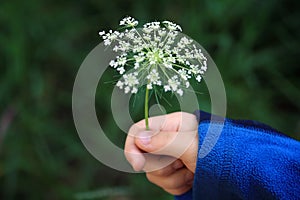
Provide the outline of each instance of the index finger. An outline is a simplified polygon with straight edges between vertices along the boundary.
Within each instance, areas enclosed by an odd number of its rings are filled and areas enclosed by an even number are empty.
[[[146,130],[145,125],[145,120],[142,120],[132,125],[129,130],[128,133],[125,144],[124,150],[125,156],[128,161],[132,166],[135,171],[140,171],[144,168],[146,161],[146,159],[142,151],[142,150],[139,149],[135,143],[135,138],[137,134],[141,132]],[[160,115],[162,116],[158,116],[149,118],[149,126],[151,130],[161,130],[161,127],[162,128],[167,115]]]
[[[139,126],[136,125],[138,124],[134,124],[130,129],[125,143],[124,152],[125,156],[128,161],[132,166],[135,171],[141,171],[143,168],[145,164],[145,158],[142,152],[135,144],[135,136],[139,131],[140,130]]]

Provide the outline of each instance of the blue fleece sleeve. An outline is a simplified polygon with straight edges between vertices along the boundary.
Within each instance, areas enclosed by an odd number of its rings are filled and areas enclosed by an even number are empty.
[[[206,199],[300,199],[300,142],[293,139],[263,124],[254,121],[225,119],[224,126],[217,120],[211,122],[209,113],[200,111],[196,113],[199,120],[199,151],[205,137],[209,134],[208,130],[213,131],[214,128],[219,129],[222,125],[222,132],[216,143],[208,155],[202,158],[198,157],[193,188],[194,189],[183,195],[174,198],[179,200]]]

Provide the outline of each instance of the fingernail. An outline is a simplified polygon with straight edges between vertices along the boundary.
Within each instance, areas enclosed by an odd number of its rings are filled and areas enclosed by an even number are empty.
[[[150,144],[151,140],[151,137],[153,133],[152,131],[146,131],[139,133],[138,138],[142,144],[146,145]]]

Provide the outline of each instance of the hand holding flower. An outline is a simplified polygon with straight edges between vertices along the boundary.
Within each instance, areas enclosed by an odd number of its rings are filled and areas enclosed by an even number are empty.
[[[181,194],[189,190],[192,186],[193,178],[195,170],[198,150],[198,139],[197,130],[198,124],[195,116],[188,113],[178,112],[162,116],[158,116],[149,118],[149,127],[155,131],[151,133],[142,131],[143,130],[144,120],[141,121],[135,124],[130,128],[125,145],[125,155],[127,159],[136,171],[144,170],[147,174],[147,178],[153,183],[161,187],[168,192],[175,195]],[[168,165],[163,166],[166,162]]]

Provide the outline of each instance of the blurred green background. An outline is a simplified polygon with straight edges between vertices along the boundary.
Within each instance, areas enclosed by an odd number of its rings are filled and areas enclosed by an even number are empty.
[[[259,120],[295,138],[300,139],[300,84],[299,77],[300,49],[300,10],[299,1],[285,1],[267,0],[263,1],[207,0],[188,0],[182,1],[170,0],[152,1],[114,0],[110,1],[98,0],[61,1],[55,0],[1,0],[0,5],[0,155],[0,199],[124,199],[172,199],[172,197],[146,181],[144,174],[128,174],[116,171],[103,165],[91,156],[80,141],[73,123],[71,107],[71,96],[74,79],[81,63],[85,57],[102,39],[97,35],[99,30],[117,29],[119,20],[128,14],[144,22],[155,20],[171,20],[181,25],[185,33],[199,42],[210,54],[219,68],[226,87],[228,102],[228,117]],[[107,108],[110,101],[106,92],[97,92],[97,111],[108,117],[101,119],[104,127],[110,131],[110,137],[120,144],[124,142],[124,135],[115,128],[113,119]]]

